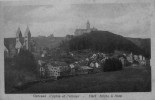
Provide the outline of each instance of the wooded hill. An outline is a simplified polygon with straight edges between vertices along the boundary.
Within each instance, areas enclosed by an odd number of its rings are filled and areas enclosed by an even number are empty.
[[[65,40],[65,37],[45,37],[41,36],[43,37],[39,36],[41,37],[33,37],[32,39],[35,41],[37,48],[57,48],[62,41]]]
[[[143,50],[145,49],[137,45],[132,41],[130,40],[132,39],[126,39],[128,38],[118,35],[117,35],[111,32],[105,31],[93,31],[88,34],[84,34],[79,36],[77,36],[73,38],[69,41],[69,46],[70,50],[76,50],[91,49],[97,51],[105,52],[107,53],[111,53],[115,51],[113,50],[118,50],[128,52],[133,52],[135,54],[141,54],[147,57],[150,57],[150,51],[149,53],[150,44],[148,43],[146,43],[146,45],[148,48],[148,50]]]
[[[151,39],[149,38],[141,39],[143,38],[132,38],[128,37],[126,38],[135,44],[143,50],[144,50],[145,54],[147,54],[150,58],[151,54]]]
[[[124,37],[113,33],[112,32],[104,31],[93,31],[93,32],[85,34],[78,36],[73,37],[70,41],[66,42],[65,40],[67,39],[64,37],[33,37],[33,40],[36,42],[37,48],[42,48],[47,47],[53,49],[51,48],[56,48],[60,46],[60,47],[65,48],[66,51],[67,47],[69,49],[72,51],[88,49],[91,49],[96,51],[100,51],[104,52],[111,53],[115,50],[119,50],[128,52],[132,52],[136,54],[142,54],[148,58],[152,57],[151,56],[151,43],[149,38],[145,39],[137,38]]]

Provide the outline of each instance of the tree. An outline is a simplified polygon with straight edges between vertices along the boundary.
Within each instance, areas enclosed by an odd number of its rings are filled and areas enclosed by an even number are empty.
[[[107,72],[105,71],[111,71],[122,70],[122,65],[121,61],[118,61],[120,60],[115,58],[111,58],[106,60],[105,61],[103,65],[102,63],[103,71]]]
[[[17,57],[15,59],[15,66],[17,70],[23,70],[28,71],[33,73],[37,73],[38,71],[37,66],[37,62],[36,62],[34,57],[31,52],[30,52],[27,50],[21,50]]]

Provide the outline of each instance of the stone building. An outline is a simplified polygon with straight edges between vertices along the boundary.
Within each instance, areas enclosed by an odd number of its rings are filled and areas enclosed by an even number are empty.
[[[4,38],[4,47],[8,50],[7,54],[8,52],[7,56],[8,54],[10,58],[11,58],[18,54],[20,51],[22,49],[31,51],[32,46],[31,45],[31,41],[32,41],[31,37],[31,33],[28,26],[27,27],[23,38],[22,33],[19,27],[18,28],[16,33],[16,37],[10,38]]]
[[[77,36],[81,35],[85,33],[90,33],[92,31],[97,31],[97,29],[93,27],[92,29],[90,26],[90,24],[88,20],[86,24],[86,29],[76,29],[74,33],[75,36]]]

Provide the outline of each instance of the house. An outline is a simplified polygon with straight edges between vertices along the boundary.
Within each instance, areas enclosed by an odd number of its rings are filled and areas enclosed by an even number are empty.
[[[138,61],[140,65],[142,65],[146,66],[146,61],[144,56],[140,55],[139,55],[138,59],[139,57]]]
[[[139,60],[139,64],[142,65],[146,66],[146,62],[147,64],[146,60]]]
[[[145,57],[143,56],[142,60],[145,60]]]
[[[70,75],[75,75],[76,73],[76,69],[74,64],[70,64],[69,67],[71,68],[70,73]]]
[[[47,63],[42,60],[38,60],[39,70],[40,76],[41,78],[45,78],[46,77],[45,73],[46,75],[46,71],[45,64]]]
[[[127,55],[126,54],[126,58],[128,62],[133,63],[133,54],[131,53]]]
[[[143,58],[143,56],[141,55],[139,55],[139,60],[142,60]]]
[[[77,71],[76,73],[79,75],[92,73],[93,72],[93,68],[86,66],[80,66]]]
[[[60,63],[54,63],[56,64],[49,63],[46,65],[47,69],[46,71],[47,73],[47,77],[55,77],[57,80],[58,77],[67,76],[70,74],[70,69],[66,63],[62,63],[58,62]]]
[[[41,56],[42,58],[46,57],[47,53],[47,50],[43,49]]]
[[[139,60],[138,55],[134,55],[134,60],[137,61]]]
[[[125,66],[125,62],[126,58],[124,55],[120,55],[118,59],[121,61],[123,68]]]

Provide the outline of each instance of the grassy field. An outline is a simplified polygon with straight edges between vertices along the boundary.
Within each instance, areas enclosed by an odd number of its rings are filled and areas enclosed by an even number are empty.
[[[151,72],[150,68],[142,67],[140,66],[135,68],[131,67],[125,68],[124,69],[120,71],[108,72],[104,72],[93,74],[81,75],[72,77],[68,77],[60,79],[56,81],[50,81],[37,83],[21,91],[16,91],[16,93],[91,93],[110,92],[147,92],[151,91]]]

